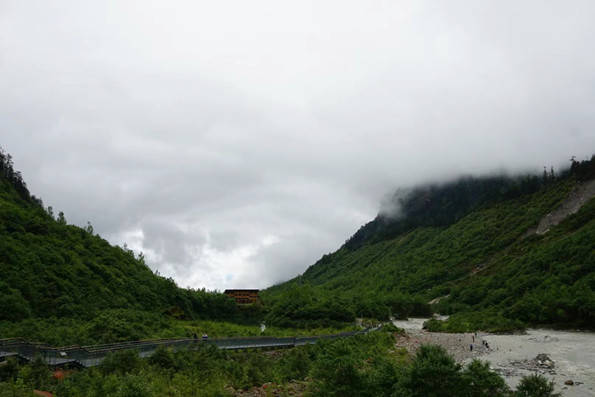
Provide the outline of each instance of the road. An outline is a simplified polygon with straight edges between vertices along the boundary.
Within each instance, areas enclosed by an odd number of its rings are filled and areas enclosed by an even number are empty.
[[[30,361],[38,356],[48,364],[54,366],[72,365],[86,367],[97,366],[110,353],[123,350],[136,350],[142,358],[152,355],[158,347],[165,346],[175,350],[179,350],[202,344],[209,344],[221,349],[232,350],[266,348],[287,348],[309,344],[313,344],[322,339],[333,339],[367,333],[376,329],[367,329],[359,331],[348,332],[339,334],[304,337],[281,337],[217,338],[204,341],[195,339],[167,339],[124,342],[109,344],[87,346],[53,347],[37,343],[33,343],[20,339],[0,339],[0,362],[11,356],[15,356],[21,359]]]

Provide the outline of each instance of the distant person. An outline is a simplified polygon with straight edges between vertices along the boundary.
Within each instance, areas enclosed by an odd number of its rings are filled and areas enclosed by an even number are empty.
[[[473,344],[470,344],[470,350],[472,353],[473,349]]]
[[[195,340],[199,339],[198,338],[198,336],[196,332],[193,334],[194,341]]]
[[[206,341],[208,340],[208,336],[206,333],[202,335],[202,341]]]

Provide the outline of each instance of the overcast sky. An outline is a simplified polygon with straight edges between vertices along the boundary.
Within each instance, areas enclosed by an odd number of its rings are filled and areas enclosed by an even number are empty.
[[[582,159],[595,152],[595,1],[438,1],[343,1],[92,1],[0,0],[0,145],[12,154],[32,192],[56,210],[65,212],[68,222],[84,226],[89,219],[100,236],[145,253],[150,266],[184,286],[214,288],[262,288],[301,273],[323,254],[337,249],[360,225],[376,216],[382,198],[397,188],[465,173],[481,174],[495,170],[521,171],[566,163],[572,154]]]

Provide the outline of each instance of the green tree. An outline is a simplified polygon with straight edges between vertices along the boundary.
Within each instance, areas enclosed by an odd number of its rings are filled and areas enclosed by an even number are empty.
[[[462,376],[467,386],[467,392],[464,396],[471,397],[504,397],[508,396],[510,391],[503,378],[496,373],[490,370],[489,363],[477,360],[473,360],[462,373]]]
[[[324,345],[324,349],[316,361],[312,373],[315,380],[314,395],[319,396],[356,397],[365,396],[367,391],[364,378],[358,368],[361,363],[353,353],[353,347],[348,340],[339,340],[328,344]]]
[[[514,394],[515,397],[558,397],[562,395],[558,393],[554,393],[554,386],[553,382],[549,382],[546,378],[540,375],[534,374],[522,378]]]
[[[129,373],[139,368],[142,363],[137,351],[133,350],[123,350],[108,354],[101,364],[101,369],[104,373],[108,374],[112,373],[121,374]]]
[[[424,345],[419,348],[411,365],[397,385],[394,396],[397,397],[407,396],[414,397],[450,397],[454,395],[463,395],[467,388],[467,381],[461,374],[461,366],[455,362],[453,358],[441,346],[431,345]]]
[[[60,211],[58,215],[57,222],[61,225],[66,225],[67,223],[64,212]]]
[[[164,346],[159,346],[154,353],[150,356],[149,361],[150,364],[158,366],[164,369],[172,369],[176,368],[176,363],[174,359],[174,355],[170,349]]]
[[[42,359],[41,357],[37,356],[30,364],[22,367],[21,368],[18,376],[24,380],[24,382],[32,388],[38,389],[42,389],[46,387],[50,384],[51,380],[51,373],[48,368],[48,367]]]
[[[4,282],[0,281],[0,320],[17,321],[27,318],[31,315],[31,309],[29,304],[23,297],[20,291],[9,287]]]

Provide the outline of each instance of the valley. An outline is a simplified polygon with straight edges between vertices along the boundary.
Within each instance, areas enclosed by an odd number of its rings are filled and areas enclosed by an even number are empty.
[[[571,331],[595,327],[595,201],[593,197],[595,159],[575,163],[560,175],[465,177],[444,184],[421,186],[395,199],[402,214],[393,218],[382,214],[361,228],[336,251],[325,255],[300,276],[262,291],[262,301],[241,305],[218,291],[179,288],[175,281],[150,270],[143,255],[108,243],[88,225],[84,228],[68,224],[63,213],[56,215],[29,191],[20,174],[2,157],[0,181],[0,338],[22,338],[41,343],[20,345],[21,356],[6,348],[0,364],[0,396],[29,396],[32,389],[49,391],[57,396],[104,395],[131,396],[191,395],[202,396],[241,396],[291,392],[297,395],[333,396],[428,396],[436,391],[453,390],[471,395],[521,396],[524,388],[552,386],[571,397],[593,397],[594,333]],[[58,367],[66,378],[52,378],[48,363]],[[383,327],[370,333],[353,331],[383,322]],[[89,347],[48,348],[44,346],[85,345]],[[210,342],[195,344],[201,334]],[[551,326],[567,329],[549,332]]]

